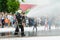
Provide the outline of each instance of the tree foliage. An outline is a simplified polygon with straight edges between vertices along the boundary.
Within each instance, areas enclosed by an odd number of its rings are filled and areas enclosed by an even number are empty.
[[[0,12],[6,12],[7,10],[7,3],[6,5],[7,1],[8,0],[0,0]]]
[[[24,2],[24,0],[20,0],[23,2]]]
[[[10,12],[8,13],[12,12],[13,13],[18,10],[20,4],[18,0],[0,0],[0,12]]]
[[[8,0],[7,4],[8,10],[7,8],[7,12],[12,12],[13,13],[18,10],[19,6],[19,2],[15,0]]]

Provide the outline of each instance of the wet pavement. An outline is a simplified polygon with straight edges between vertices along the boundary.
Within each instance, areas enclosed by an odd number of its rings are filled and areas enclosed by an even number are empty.
[[[33,32],[28,32],[28,35],[27,32],[25,32],[26,36],[60,36],[60,29],[55,29],[53,30],[43,30],[35,32],[31,31]]]
[[[37,27],[37,33],[35,29],[33,32],[33,27],[26,27],[24,28],[25,32],[24,30],[25,36],[26,37],[32,37],[36,36],[34,37],[39,36],[60,36],[60,27],[55,28],[54,26],[50,29],[52,30],[44,30],[44,26],[42,27]],[[10,33],[10,35],[11,36],[7,35],[8,38],[8,36],[11,37],[15,37],[14,32]],[[18,36],[21,37],[21,33],[20,31]],[[10,29],[12,30],[11,27]],[[1,37],[2,37],[2,36],[1,35]]]

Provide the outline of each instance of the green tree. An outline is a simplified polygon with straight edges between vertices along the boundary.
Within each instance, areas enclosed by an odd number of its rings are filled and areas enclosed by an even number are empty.
[[[0,0],[0,12],[6,12],[7,10],[7,3],[6,5],[7,1],[8,0]]]
[[[24,0],[20,0],[23,2],[24,2]]]
[[[13,13],[19,9],[19,6],[20,4],[18,0],[7,0],[7,9],[8,7],[7,12],[11,13],[9,12],[12,12]]]
[[[19,0],[0,0],[0,12],[8,12],[8,13],[12,12],[13,13],[18,10],[20,5]],[[24,2],[24,0],[21,1]]]

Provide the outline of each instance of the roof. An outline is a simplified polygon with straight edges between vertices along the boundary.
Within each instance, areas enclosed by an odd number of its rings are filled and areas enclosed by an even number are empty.
[[[20,9],[23,11],[27,11],[25,10],[30,9],[34,7],[36,5],[30,4],[20,4]]]

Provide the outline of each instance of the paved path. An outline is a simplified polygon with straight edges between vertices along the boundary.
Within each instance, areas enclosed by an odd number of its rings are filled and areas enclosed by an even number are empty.
[[[44,26],[41,26],[36,28],[38,29],[36,33],[36,30],[33,31],[33,27],[26,27],[24,28],[25,32],[24,30],[26,37],[37,36],[60,36],[60,26],[59,28],[55,28],[55,26],[53,26],[52,25],[51,30],[46,30],[45,31]],[[15,28],[11,28],[13,27],[9,28],[0,28],[0,32],[8,32],[9,31],[10,33],[10,31],[13,32],[14,32]],[[7,31],[7,30],[8,30],[8,31]]]

